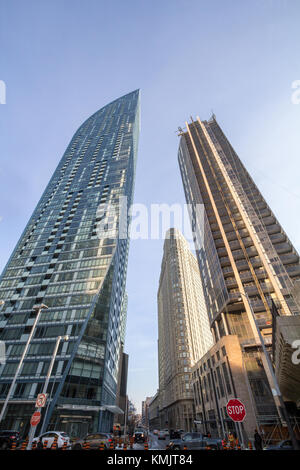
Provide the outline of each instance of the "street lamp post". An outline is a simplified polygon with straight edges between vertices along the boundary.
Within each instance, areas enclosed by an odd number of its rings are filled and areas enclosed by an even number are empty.
[[[63,340],[68,341],[69,337],[70,336],[58,336],[56,342],[54,350],[52,356],[50,364],[48,370],[45,382],[43,387],[42,394],[46,394],[51,375],[55,360],[61,340]],[[31,450],[32,441],[35,435],[36,427],[31,425],[28,442],[27,450]],[[44,426],[45,422],[46,414],[45,414],[41,430],[41,434],[42,433]],[[41,412],[41,407],[37,408],[37,412]]]
[[[20,361],[17,368],[12,382],[6,398],[1,411],[0,418],[0,424],[4,416],[8,403],[11,396],[17,379],[20,371],[23,364],[24,359],[26,355],[33,336],[35,331],[36,326],[39,320],[42,310],[48,308],[46,305],[43,304],[39,305],[35,305],[33,308],[34,311],[37,311],[37,314],[27,341]]]
[[[272,385],[272,391],[275,401],[277,408],[278,408],[280,419],[283,413],[283,417],[287,424],[288,429],[292,442],[294,449],[298,450],[299,448],[297,440],[295,437],[285,405],[282,396],[273,368],[269,355],[265,346],[264,340],[258,325],[256,319],[249,297],[247,293],[237,292],[246,298],[250,307],[251,312],[254,323],[256,328],[260,343],[266,362],[268,369],[269,375]]]
[[[127,423],[127,417],[128,401],[128,397],[126,394],[126,402],[125,409],[124,424],[124,439],[126,439]]]

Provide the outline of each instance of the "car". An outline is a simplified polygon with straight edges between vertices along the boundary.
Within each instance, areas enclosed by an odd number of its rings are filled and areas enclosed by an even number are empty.
[[[275,445],[270,445],[264,448],[264,450],[293,450],[293,445],[291,440],[284,440]],[[299,448],[300,448],[300,440],[297,440]]]
[[[222,439],[217,439],[209,438],[203,434],[194,432],[189,432],[191,433],[186,433],[182,435],[181,439],[174,439],[169,443],[169,448],[175,450],[184,450],[185,447],[189,450],[206,450],[207,446],[212,450],[222,450]]]
[[[16,445],[18,445],[20,441],[20,432],[12,430],[1,430],[0,433],[0,449],[3,450],[10,449],[12,445],[13,442],[16,442]]]
[[[65,443],[67,443],[67,449],[71,449],[71,442],[69,437],[66,432],[60,431],[51,431],[44,433],[37,437],[33,439],[32,443],[36,442],[37,447],[37,449],[41,443],[44,447],[45,441],[47,441],[47,445],[46,447],[47,449],[51,448],[55,438],[57,438],[57,449],[62,448]]]
[[[148,436],[147,431],[143,428],[136,428],[134,432],[134,441],[137,442],[145,442]]]
[[[155,429],[151,432],[155,435],[159,435],[158,434],[159,431],[156,429]]]
[[[160,430],[162,431],[158,431],[158,435],[157,435],[159,440],[165,440],[166,438],[166,434],[164,430]]]
[[[103,443],[104,445],[104,450],[108,450],[110,447],[112,441],[113,443],[112,435],[108,433],[91,433],[86,435],[83,439],[79,439],[73,444],[72,449],[73,450],[81,450],[86,446],[84,445],[89,444],[90,448],[90,450],[99,450],[101,444]]]
[[[170,434],[168,429],[164,429],[164,431],[167,438]]]

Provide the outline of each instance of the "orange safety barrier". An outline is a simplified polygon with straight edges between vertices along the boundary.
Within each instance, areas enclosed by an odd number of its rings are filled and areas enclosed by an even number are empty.
[[[114,447],[114,443],[115,442],[111,441],[110,446],[110,450],[114,450],[115,446]]]
[[[86,450],[90,450],[90,442],[86,442],[85,449]]]
[[[51,450],[57,450],[58,448],[58,441],[57,443],[58,439],[58,437],[57,435],[54,439],[54,440],[51,446]]]
[[[43,450],[45,450],[46,449],[48,444],[48,440],[45,440],[43,444]]]
[[[183,450],[187,450],[187,446],[185,445],[184,444]]]
[[[144,450],[149,450],[149,446],[147,440],[146,440],[144,444]]]
[[[32,445],[31,450],[36,450],[37,445],[37,441],[33,441]]]
[[[123,445],[123,450],[127,450],[127,444],[125,441]]]
[[[249,440],[248,446],[249,450],[253,450],[252,444]]]
[[[17,441],[15,439],[12,443],[11,448],[11,450],[16,450],[17,445]]]
[[[99,448],[99,450],[103,451],[105,446],[104,445],[103,441],[102,443],[101,441]]]
[[[28,443],[28,438],[27,438],[22,442],[20,450],[26,450]]]
[[[61,449],[62,450],[64,451],[67,450],[67,442],[64,442],[64,443]]]

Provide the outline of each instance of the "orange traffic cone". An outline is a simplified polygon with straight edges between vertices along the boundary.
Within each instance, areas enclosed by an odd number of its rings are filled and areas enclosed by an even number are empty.
[[[58,448],[58,441],[57,443],[58,439],[58,436],[55,436],[54,440],[51,446],[51,450],[57,450]]]
[[[26,450],[28,443],[28,438],[26,438],[22,443],[20,450]]]
[[[67,442],[64,442],[64,443],[61,449],[62,450],[64,451],[67,450]]]
[[[11,450],[16,450],[17,445],[17,441],[15,439],[12,443]]]

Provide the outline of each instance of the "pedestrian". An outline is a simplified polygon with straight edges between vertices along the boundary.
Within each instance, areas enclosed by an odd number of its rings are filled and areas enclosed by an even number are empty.
[[[41,436],[38,440],[36,449],[39,450],[43,450],[43,443],[42,438]]]
[[[262,438],[260,434],[259,434],[257,429],[255,429],[254,436],[254,444],[255,450],[262,450]]]
[[[228,439],[230,444],[230,448],[232,449],[234,448],[234,444],[235,440],[234,436],[232,432],[230,432],[228,436]]]

